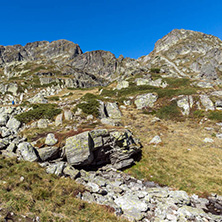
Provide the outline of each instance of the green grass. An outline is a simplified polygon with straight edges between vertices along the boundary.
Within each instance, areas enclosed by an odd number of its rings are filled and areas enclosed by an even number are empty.
[[[208,115],[208,118],[212,120],[222,121],[222,111],[210,111]]]
[[[19,215],[26,215],[33,220],[37,216],[39,216],[41,222],[56,221],[64,222],[73,221],[78,222],[89,221],[93,222],[102,221],[107,221],[111,222],[120,221],[125,221],[115,217],[113,213],[110,213],[112,208],[87,203],[76,198],[77,193],[84,191],[84,187],[69,178],[60,178],[54,175],[46,174],[44,169],[40,167],[37,163],[31,163],[22,161],[20,162],[14,159],[6,159],[0,155],[0,193],[1,215],[6,216],[8,212],[15,212],[14,221],[18,221],[22,219],[21,221],[27,221]],[[22,176],[24,180],[19,180]]]
[[[178,106],[177,105],[176,101],[172,101],[170,104],[162,107],[158,110],[156,112],[156,116],[162,119],[169,120],[175,120],[182,119],[182,115],[180,110]]]
[[[62,110],[57,108],[58,107],[54,104],[33,104],[35,105],[31,105],[33,109],[26,112],[24,112],[15,116],[15,118],[19,121],[23,123],[27,123],[33,120],[37,120],[42,118],[47,119],[51,119],[55,116],[61,113]]]
[[[90,93],[86,93],[82,98],[82,100],[85,102],[77,104],[77,108],[83,109],[82,110],[83,112],[88,115],[92,114],[93,116],[98,117],[99,115],[99,108],[100,104],[98,100],[99,97],[95,95]]]

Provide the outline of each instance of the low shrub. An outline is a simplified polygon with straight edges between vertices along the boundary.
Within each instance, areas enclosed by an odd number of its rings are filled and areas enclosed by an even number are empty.
[[[210,111],[208,115],[208,118],[212,120],[215,120],[222,121],[222,111]]]
[[[172,120],[172,119],[176,120],[181,119],[182,115],[177,105],[176,101],[172,101],[170,104],[162,107],[158,110],[156,112],[156,116],[162,119],[168,120]]]
[[[85,94],[82,98],[83,102],[77,105],[77,109],[78,108],[82,109],[83,112],[88,115],[92,114],[93,116],[98,117],[99,115],[99,108],[100,104],[98,100],[98,96],[90,93]]]
[[[37,120],[43,118],[47,119],[51,119],[55,116],[61,113],[61,109],[55,108],[58,107],[54,104],[33,104],[35,105],[31,105],[33,109],[23,113],[16,115],[15,118],[19,121],[25,123],[27,123],[33,120]]]
[[[151,73],[160,73],[160,68],[156,67],[152,68],[150,70]]]

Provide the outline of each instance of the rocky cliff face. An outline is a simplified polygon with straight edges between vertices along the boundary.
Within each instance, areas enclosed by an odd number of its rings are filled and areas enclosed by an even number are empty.
[[[154,50],[149,55],[139,58],[138,61],[143,65],[151,67],[158,67],[169,76],[173,76],[177,77],[186,76],[193,78],[202,79],[215,80],[220,78],[222,71],[222,41],[218,38],[214,36],[205,34],[204,33],[186,30],[180,29],[182,30],[175,29],[161,39],[156,42]]]

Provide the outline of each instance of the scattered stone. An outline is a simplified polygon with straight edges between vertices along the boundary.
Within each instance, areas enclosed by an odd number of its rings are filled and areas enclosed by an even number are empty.
[[[58,115],[57,114],[55,121],[55,125],[57,126],[62,125],[63,121],[63,113],[62,113]]]
[[[183,115],[187,115],[188,116],[190,112],[190,110],[193,106],[194,103],[193,98],[192,96],[180,96],[180,98],[177,102],[178,107],[182,109],[181,110]]]
[[[64,116],[65,120],[70,121],[73,119],[73,114],[71,110],[65,110],[64,112]]]
[[[160,143],[162,143],[162,138],[161,140],[160,135],[159,137],[158,135],[154,137],[149,143],[149,144],[153,144],[156,145]]]
[[[207,95],[200,95],[200,99],[202,104],[205,108],[206,111],[210,110],[214,110],[215,108],[214,109],[214,104],[213,103]]]
[[[122,114],[118,107],[117,103],[113,103],[109,102],[107,103],[106,103],[105,107],[108,117],[112,119],[120,119],[122,116]]]
[[[39,121],[38,119],[37,126],[39,128],[47,128],[49,123],[49,120],[45,119],[40,119]]]
[[[52,133],[49,133],[46,138],[45,143],[47,145],[51,146],[55,145],[58,141],[55,137],[56,136]]]
[[[128,88],[129,86],[129,82],[124,80],[119,82],[118,83],[116,87],[117,91],[118,90],[125,88]]]
[[[203,141],[203,142],[208,143],[213,143],[215,141],[211,138],[205,138]]]
[[[21,122],[16,119],[12,117],[13,118],[10,118],[6,125],[7,128],[13,130],[15,132],[17,132],[20,126],[21,126]]]

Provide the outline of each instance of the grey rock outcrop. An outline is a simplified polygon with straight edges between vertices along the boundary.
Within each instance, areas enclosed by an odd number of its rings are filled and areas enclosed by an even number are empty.
[[[155,102],[157,101],[158,97],[156,94],[152,93],[148,93],[146,94],[140,95],[136,97],[134,102],[137,108],[138,109],[142,109],[146,107],[153,107]]]
[[[141,151],[141,144],[137,140],[133,138],[132,134],[128,131],[110,131],[103,129],[97,129],[99,130],[88,131],[66,139],[65,151],[65,155],[69,164],[75,166],[87,166],[92,165],[97,166],[106,164],[111,163],[114,168],[120,169],[132,165],[134,161],[132,157],[137,153]]]

